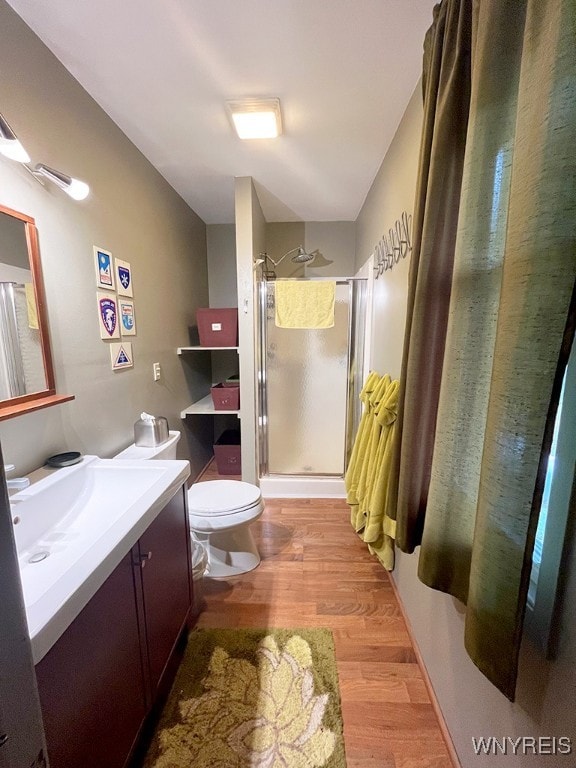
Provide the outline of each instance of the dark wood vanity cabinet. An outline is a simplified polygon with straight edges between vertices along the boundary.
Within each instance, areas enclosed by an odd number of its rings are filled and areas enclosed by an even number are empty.
[[[176,639],[190,611],[192,587],[190,569],[190,538],[187,525],[183,529],[182,516],[188,519],[182,496],[178,495],[172,499],[139,540],[140,559],[143,566],[140,570],[144,598],[143,602],[145,609],[144,621],[146,634],[150,690],[153,699]]]
[[[188,522],[184,489],[180,489],[161,512],[66,631],[36,667],[37,678],[51,768],[122,768],[127,762],[141,728],[154,703],[159,685],[165,681],[177,641],[186,627],[192,602]]]

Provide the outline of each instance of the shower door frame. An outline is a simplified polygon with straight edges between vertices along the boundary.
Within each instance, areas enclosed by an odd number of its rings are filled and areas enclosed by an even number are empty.
[[[345,474],[352,447],[354,432],[353,427],[358,421],[354,406],[352,392],[354,385],[354,373],[351,365],[357,355],[352,354],[354,342],[357,338],[356,329],[357,320],[354,301],[355,297],[355,284],[364,284],[363,311],[364,325],[367,317],[367,291],[368,279],[364,277],[333,278],[325,277],[306,277],[304,278],[277,278],[273,280],[261,280],[257,282],[258,302],[258,324],[257,333],[258,337],[257,380],[257,414],[259,442],[259,477],[343,478]],[[330,281],[340,285],[348,285],[349,290],[348,294],[347,369],[344,452],[342,474],[310,473],[276,473],[270,474],[268,458],[269,443],[268,438],[268,403],[267,380],[267,317],[268,303],[267,284],[284,280],[304,282],[317,281],[325,282]],[[363,360],[366,350],[363,334],[360,355]]]

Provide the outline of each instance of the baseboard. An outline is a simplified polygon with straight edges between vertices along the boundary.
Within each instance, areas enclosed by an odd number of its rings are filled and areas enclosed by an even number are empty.
[[[388,576],[406,626],[424,682],[430,698],[432,706],[436,715],[445,745],[454,768],[463,768],[458,756],[449,730],[426,667],[423,657],[421,653],[414,633],[397,586],[392,575],[388,573]]]
[[[277,476],[271,475],[260,477],[260,484],[261,493],[264,498],[332,498],[337,499],[346,497],[344,481],[342,477],[292,476]]]

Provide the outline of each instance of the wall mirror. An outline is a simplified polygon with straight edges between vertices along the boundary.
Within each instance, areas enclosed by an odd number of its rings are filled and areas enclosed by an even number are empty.
[[[56,395],[53,367],[51,355],[37,232],[34,219],[22,213],[0,206],[0,420],[73,399],[73,396]]]

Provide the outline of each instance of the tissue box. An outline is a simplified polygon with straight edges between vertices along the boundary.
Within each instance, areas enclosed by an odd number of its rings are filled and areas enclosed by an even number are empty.
[[[215,410],[239,410],[240,393],[239,385],[228,385],[220,383],[211,388],[211,394]]]
[[[169,428],[167,419],[161,416],[157,417],[147,415],[148,418],[140,418],[134,425],[134,442],[136,446],[143,447],[155,447],[167,441],[169,437]]]
[[[200,342],[200,346],[215,347],[233,347],[238,345],[238,312],[237,308],[199,308],[196,312],[196,316]]]

